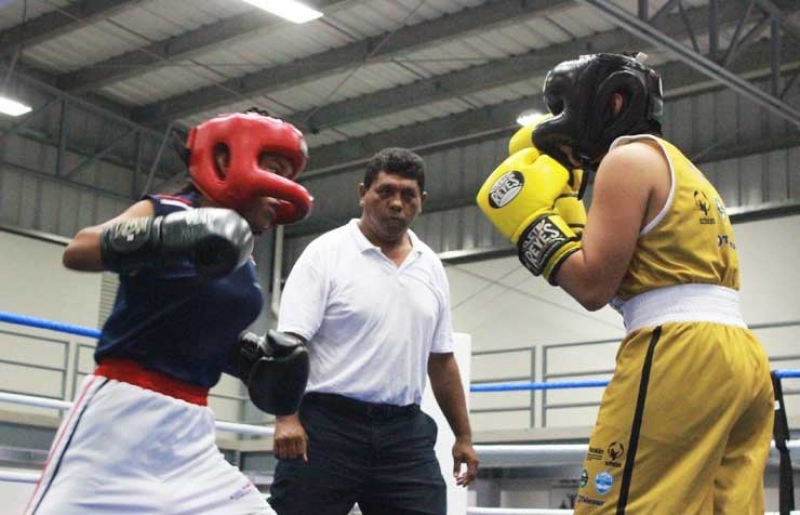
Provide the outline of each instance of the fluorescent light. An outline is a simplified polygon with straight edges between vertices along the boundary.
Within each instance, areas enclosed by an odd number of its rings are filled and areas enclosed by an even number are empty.
[[[313,20],[323,16],[323,13],[294,0],[242,0],[247,3],[265,10],[271,13],[284,18],[292,22],[299,24]]]
[[[539,117],[543,116],[542,112],[534,110],[526,110],[519,114],[516,121],[520,126],[526,126],[532,123]]]
[[[0,96],[0,113],[6,114],[12,116],[19,116],[28,113],[33,109],[29,106],[21,103],[4,96]]]

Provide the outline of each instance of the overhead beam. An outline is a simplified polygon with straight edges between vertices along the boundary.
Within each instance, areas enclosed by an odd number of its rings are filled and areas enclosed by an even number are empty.
[[[160,133],[151,128],[134,122],[128,118],[129,110],[123,105],[98,95],[91,94],[82,96],[71,95],[55,87],[53,76],[45,72],[24,66],[17,65],[12,72],[11,81],[16,80],[35,91],[39,91],[58,98],[66,99],[72,105],[78,106],[125,125],[137,128],[144,133],[160,135]],[[0,76],[4,76],[9,73],[8,65],[0,62]]]
[[[6,56],[11,55],[23,45],[28,46],[38,45],[61,36],[67,33],[81,28],[95,21],[112,16],[133,8],[142,3],[150,0],[83,0],[56,9],[18,25],[12,27],[0,33],[0,56]]]
[[[0,164],[4,168],[21,172],[27,176],[31,176],[43,181],[54,183],[94,194],[99,194],[111,198],[130,201],[136,197],[128,197],[115,192],[98,187],[70,180],[48,173],[18,164],[9,162],[0,158]]]
[[[61,98],[67,98],[72,103],[80,104],[98,113],[106,113],[112,115],[118,119],[124,119],[126,123],[134,123],[129,119],[130,108],[106,97],[93,93],[89,93],[79,96],[69,94],[57,88],[55,84],[56,80],[52,74],[19,61],[17,61],[12,69],[9,63],[0,61],[0,77],[8,76],[10,81],[18,80],[33,87],[33,88]],[[148,127],[142,126],[143,129],[152,130]]]
[[[780,99],[758,88],[710,59],[669,37],[614,3],[606,0],[578,0],[597,9],[622,27],[648,42],[675,53],[684,62],[691,67],[723,83],[741,95],[749,99],[796,126],[800,128],[800,110],[784,102]]]
[[[305,130],[319,130],[360,120],[379,117],[390,113],[485,90],[495,87],[545,75],[554,64],[594,49],[601,49],[606,52],[624,51],[641,46],[637,38],[622,28],[585,37],[578,38],[568,43],[556,45],[551,48],[535,50],[505,59],[454,71],[447,74],[333,103],[316,108],[290,114],[286,117]],[[682,39],[688,36],[686,20],[694,27],[702,27],[697,33],[707,32],[708,6],[688,10],[684,16],[676,13],[669,16],[660,16],[655,26],[675,39]],[[745,2],[727,2],[720,8],[719,21],[722,26],[734,26],[747,14],[748,8]],[[800,11],[800,4],[794,0],[784,0],[787,15]]]
[[[539,107],[543,108],[541,95],[531,96],[410,125],[359,138],[350,139],[343,142],[311,148],[309,169],[302,178],[307,180],[320,174],[329,174],[353,164],[362,162],[378,150],[386,146],[401,146],[418,149],[446,143],[441,135],[446,135],[448,141],[460,141],[479,137],[483,134],[508,130],[516,125],[515,120],[521,110]],[[666,99],[670,99],[680,95],[718,88],[724,85],[680,61],[673,61],[657,67],[664,78]],[[740,53],[732,71],[742,75],[768,77],[770,72],[769,56],[771,52],[770,41],[763,41],[752,45]],[[800,44],[790,41],[783,41],[785,55],[800,56]]]
[[[515,125],[515,119],[522,110],[534,108],[545,109],[541,96],[537,95],[504,102],[496,105],[483,107],[444,117],[405,126],[363,137],[350,139],[343,142],[310,149],[309,170],[303,174],[303,181],[321,176],[367,159],[380,149],[391,146],[399,146],[421,150],[429,146],[438,146],[450,141],[462,141],[468,138],[479,137],[507,130]]]
[[[800,42],[800,23],[794,21],[791,16],[792,12],[787,12],[786,8],[779,2],[775,0],[755,0],[759,7],[771,16],[776,19],[786,33]]]
[[[224,105],[232,100],[232,92],[243,97],[267,94],[328,75],[358,67],[367,62],[386,60],[434,44],[439,44],[468,34],[474,31],[484,31],[488,28],[519,22],[534,17],[576,6],[574,0],[541,0],[534,2],[515,0],[501,0],[470,8],[411,26],[402,27],[393,32],[365,39],[283,65],[265,69],[190,92],[181,94],[134,110],[133,117],[136,121],[149,124],[172,120]]]
[[[273,30],[291,23],[259,9],[253,9],[215,22],[210,24],[122,54],[60,76],[57,80],[59,88],[72,93],[97,90],[105,86],[147,73],[172,62],[188,59],[217,47],[234,43],[239,40],[267,30]],[[353,2],[353,0],[318,0],[314,6],[328,15]]]
[[[89,159],[106,161],[129,169],[133,164],[108,152],[109,148],[105,151],[97,151],[96,142],[88,142],[76,137],[60,141],[61,134],[54,136],[40,131],[25,129],[28,125],[36,121],[37,116],[52,108],[54,104],[62,101],[74,108],[94,114],[117,127],[123,127],[131,133],[137,133],[139,137],[162,140],[163,134],[150,128],[133,122],[122,114],[124,108],[106,99],[102,104],[83,97],[74,96],[57,89],[52,83],[52,77],[43,72],[31,73],[23,72],[18,65],[12,75],[13,79],[48,100],[36,104],[34,111],[17,120],[15,124],[0,128],[0,140],[11,134],[56,148],[58,152],[68,152]],[[168,168],[158,175],[173,176],[180,172]],[[7,74],[8,70],[6,64],[0,63],[0,76]],[[63,110],[58,115],[63,118],[66,114]],[[178,163],[182,171],[184,164]],[[149,152],[145,157],[151,159]],[[177,162],[176,157],[170,162]],[[97,95],[87,95],[92,98]]]

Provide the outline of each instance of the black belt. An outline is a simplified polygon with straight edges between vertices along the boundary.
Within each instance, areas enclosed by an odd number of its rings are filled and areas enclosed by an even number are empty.
[[[412,404],[401,406],[396,405],[366,402],[335,394],[313,392],[305,393],[303,400],[303,404],[315,405],[334,408],[343,413],[369,418],[388,419],[406,417],[420,412],[420,406],[417,404]]]

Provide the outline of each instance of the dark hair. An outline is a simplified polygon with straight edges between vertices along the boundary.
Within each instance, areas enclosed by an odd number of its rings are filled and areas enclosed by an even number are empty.
[[[407,178],[416,180],[421,192],[425,192],[425,164],[423,159],[419,155],[408,149],[397,147],[390,147],[382,150],[375,154],[369,161],[366,168],[363,183],[367,190],[381,171],[391,174],[397,175]]]
[[[244,114],[251,113],[256,114],[267,117],[276,117],[272,115],[271,115],[269,111],[255,106],[253,106],[243,111]]]

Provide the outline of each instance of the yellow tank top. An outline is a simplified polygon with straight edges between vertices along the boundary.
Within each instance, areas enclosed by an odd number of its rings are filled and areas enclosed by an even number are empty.
[[[671,187],[668,199],[660,212],[640,233],[636,249],[627,272],[616,294],[616,301],[625,301],[642,292],[669,286],[696,283],[716,285],[739,290],[739,263],[731,224],[720,195],[699,169],[674,146],[662,139],[646,135],[618,138],[612,147],[638,140],[651,140],[658,144],[668,159],[671,176]]]

